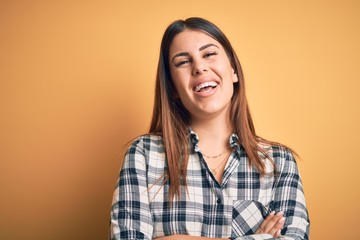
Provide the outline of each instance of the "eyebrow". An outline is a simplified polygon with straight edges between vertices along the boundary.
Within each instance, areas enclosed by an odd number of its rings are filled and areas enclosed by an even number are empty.
[[[215,48],[220,48],[215,44],[210,43],[208,44],[207,44],[203,46],[202,45],[199,49],[199,51],[201,51],[212,46],[217,47]],[[173,62],[176,57],[184,56],[188,56],[190,55],[189,52],[182,52],[175,54],[173,58],[172,59]]]

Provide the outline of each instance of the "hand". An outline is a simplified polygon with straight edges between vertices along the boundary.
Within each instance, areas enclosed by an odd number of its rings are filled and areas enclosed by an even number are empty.
[[[284,213],[282,211],[275,214],[274,210],[273,212],[271,212],[261,224],[260,226],[255,233],[258,234],[270,234],[274,237],[279,237],[281,233],[281,229],[282,229],[285,223],[285,219],[283,216]]]

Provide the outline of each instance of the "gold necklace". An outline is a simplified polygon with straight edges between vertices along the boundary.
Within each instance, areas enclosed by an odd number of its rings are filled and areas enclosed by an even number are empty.
[[[210,168],[210,171],[213,173],[214,177],[217,173],[217,170],[225,160],[227,160],[230,155],[226,155],[224,158],[219,164],[216,168]]]
[[[204,156],[207,158],[216,158],[221,156],[229,150],[230,150],[230,147],[226,149],[221,153],[217,155],[213,156],[208,156],[203,153],[203,157]]]

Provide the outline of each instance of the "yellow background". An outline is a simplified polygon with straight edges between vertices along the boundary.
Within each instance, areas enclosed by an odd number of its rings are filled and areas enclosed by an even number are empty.
[[[359,180],[360,93],[360,1],[354,0],[323,1],[267,0],[242,0],[214,1],[208,0],[154,1],[19,1],[1,0],[0,5],[0,138],[0,239],[8,240],[17,239],[106,239],[112,193],[122,159],[123,147],[126,142],[147,130],[151,115],[155,74],[161,35],[167,25],[175,19],[196,16],[205,17],[217,24],[228,36],[238,54],[244,70],[251,109],[258,132],[261,136],[287,144],[297,150],[302,158],[299,165],[303,179],[311,221],[311,239],[355,239],[359,237]]]

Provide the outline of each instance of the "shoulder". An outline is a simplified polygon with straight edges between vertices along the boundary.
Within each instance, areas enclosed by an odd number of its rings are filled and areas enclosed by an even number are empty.
[[[270,144],[264,143],[260,143],[259,145],[264,151],[267,155],[274,163],[275,164],[278,171],[283,172],[297,172],[297,165],[293,152],[288,148],[284,146],[280,145]]]
[[[142,135],[136,138],[130,143],[128,148],[126,152],[123,164],[123,167],[131,166],[135,165],[142,166],[148,165],[151,159],[164,159],[165,153],[165,148],[162,136],[151,134],[145,134],[147,135]]]
[[[147,135],[142,135],[136,138],[131,142],[127,152],[129,154],[138,152],[155,151],[161,152],[164,151],[164,144],[162,136],[153,134],[145,134]]]
[[[284,160],[295,161],[294,156],[291,150],[288,148],[282,145],[263,143],[259,143],[258,145],[264,152],[265,153],[275,161],[278,160]]]

